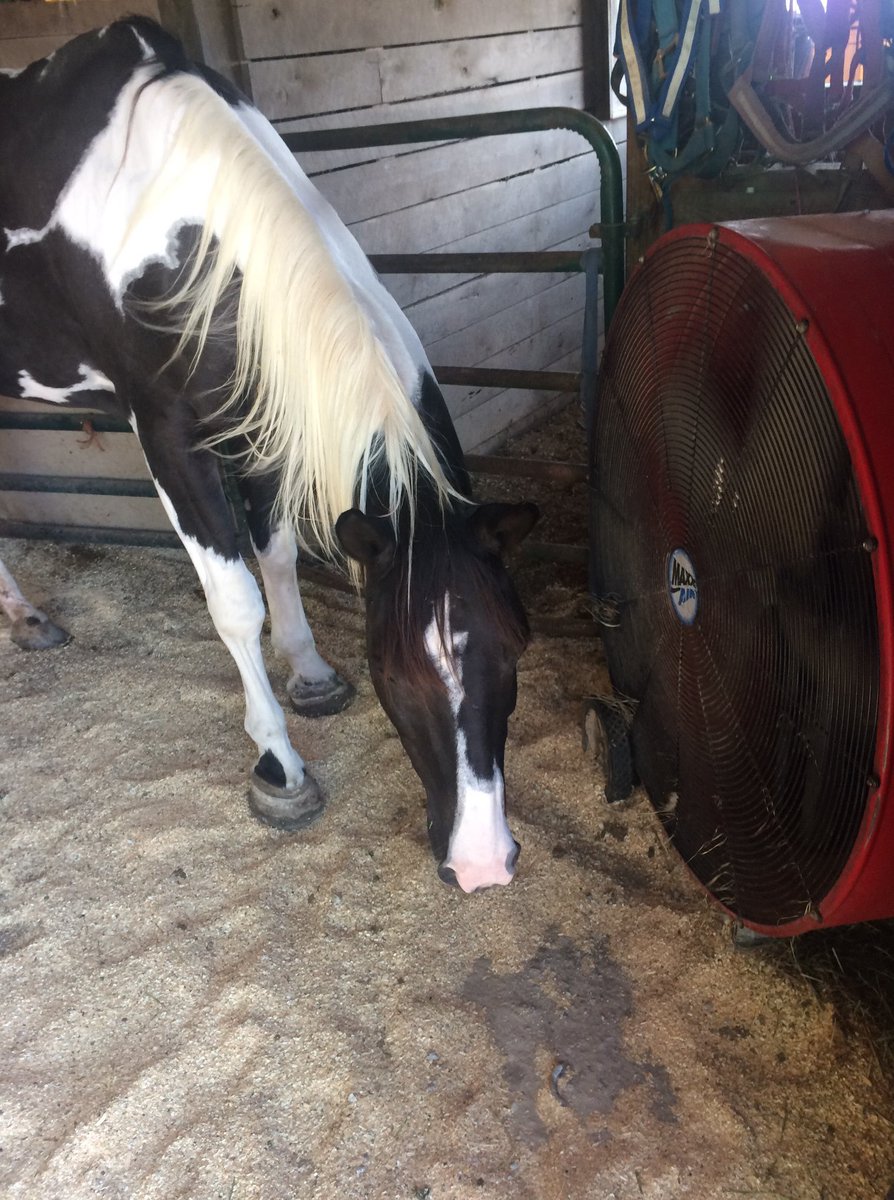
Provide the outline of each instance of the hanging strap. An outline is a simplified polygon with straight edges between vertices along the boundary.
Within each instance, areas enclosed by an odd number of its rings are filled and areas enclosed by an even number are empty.
[[[628,103],[632,108],[636,130],[641,131],[648,127],[651,117],[651,91],[640,48],[641,40],[635,17],[633,0],[621,0],[619,12],[616,53],[623,64],[627,82]],[[642,4],[640,11],[645,10],[646,6]]]
[[[670,125],[677,108],[683,87],[692,67],[698,42],[697,35],[703,0],[687,0],[679,28],[676,59],[660,93],[654,114],[653,123],[660,136],[661,132]]]
[[[750,71],[746,70],[729,88],[728,97],[742,119],[764,148],[778,161],[792,165],[805,165],[818,160],[850,143],[894,103],[894,79],[890,78],[867,94],[845,112],[829,131],[808,142],[795,142],[779,133],[768,112],[751,85]]]
[[[632,108],[637,132],[654,131],[661,137],[670,129],[685,82],[691,71],[697,48],[699,24],[703,8],[710,13],[719,12],[720,0],[686,0],[682,16],[678,19],[674,0],[653,0],[652,9],[641,0],[638,6],[634,0],[620,0],[616,53],[621,60],[627,77],[628,102]],[[642,51],[644,13],[654,14],[658,39],[658,47],[651,71],[647,70]]]
[[[874,88],[864,88],[859,101],[846,107],[831,129],[807,142],[795,142],[779,131],[752,84],[765,81],[769,74],[770,57],[783,0],[767,0],[753,55],[748,65],[728,89],[728,98],[744,123],[768,152],[781,162],[791,165],[805,165],[818,160],[850,143],[872,124],[894,101],[894,77],[888,75]],[[830,39],[826,20],[826,33],[817,45],[817,51],[811,73],[811,82],[822,82],[829,68],[825,55],[825,42]],[[848,0],[830,0],[829,11],[835,11],[839,26]],[[833,41],[833,51],[843,53],[842,32],[836,25]],[[818,19],[809,4],[804,7],[812,22]],[[837,93],[843,92],[843,77]]]
[[[719,14],[722,0],[686,0],[679,16],[673,0],[621,0],[615,50],[627,79],[627,105],[632,109],[636,130],[648,138],[650,160],[662,173],[678,173],[715,149],[714,129],[710,119],[710,25],[706,17]],[[677,114],[685,83],[694,69],[696,80],[696,102],[695,127],[685,146],[677,146]],[[647,67],[642,50],[652,19],[655,24],[658,46],[651,68]]]
[[[693,130],[684,146],[677,148],[675,135],[669,147],[662,138],[653,135],[650,139],[650,156],[654,165],[667,174],[676,174],[688,169],[699,160],[711,155],[715,147],[715,126],[711,120],[710,95],[710,63],[711,31],[710,22],[701,21],[698,34],[699,41],[694,72],[695,84],[695,117]]]

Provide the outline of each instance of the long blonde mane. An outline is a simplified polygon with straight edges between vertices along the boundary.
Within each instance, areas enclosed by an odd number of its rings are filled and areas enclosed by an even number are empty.
[[[351,284],[340,271],[316,223],[282,173],[222,98],[198,77],[178,74],[151,85],[171,90],[181,113],[163,164],[140,201],[131,226],[199,164],[211,177],[198,248],[176,292],[153,307],[185,314],[178,353],[191,349],[194,366],[220,318],[221,305],[234,281],[238,281],[238,309],[235,320],[236,366],[218,413],[236,418],[217,442],[240,435],[248,439],[250,467],[279,471],[281,483],[275,518],[289,523],[304,546],[339,557],[333,526],[339,514],[355,505],[363,507],[370,468],[383,467],[390,485],[389,508],[393,521],[407,499],[412,513],[420,471],[432,481],[442,504],[452,492],[424,425]]]

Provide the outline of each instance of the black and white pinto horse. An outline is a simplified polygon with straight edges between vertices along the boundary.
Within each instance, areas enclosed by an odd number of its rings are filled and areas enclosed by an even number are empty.
[[[273,647],[290,663],[289,697],[299,713],[316,716],[343,709],[354,693],[317,652],[296,584],[297,543],[340,557],[365,578],[368,656],[374,686],[426,789],[430,838],[441,878],[469,892],[512,880],[518,851],[505,819],[503,768],[507,723],[516,701],[516,664],[527,638],[526,618],[500,557],[529,532],[538,514],[533,505],[474,505],[456,434],[418,338],[354,240],[261,115],[222,79],[188,61],[178,43],[154,23],[136,17],[78,38],[46,59],[0,80],[0,393],[124,414],[138,436],[160,498],[198,573],[214,625],[238,665],[246,698],[245,726],[260,756],[251,774],[250,803],[256,814],[278,827],[300,828],[322,812],[323,796],[289,739],[284,715],[271,690],[259,647],[265,605],[241,556],[220,470],[225,455],[236,473],[270,611]],[[0,563],[0,598],[20,645],[45,646],[63,637],[26,599]]]

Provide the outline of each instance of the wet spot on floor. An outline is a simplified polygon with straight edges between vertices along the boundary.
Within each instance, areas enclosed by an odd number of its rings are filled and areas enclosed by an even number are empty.
[[[517,973],[497,974],[487,958],[478,959],[462,990],[464,998],[478,1006],[503,1057],[503,1077],[511,1095],[511,1110],[518,1134],[531,1141],[545,1141],[548,1132],[538,1111],[539,1090],[548,1086],[558,1102],[574,1110],[582,1120],[609,1115],[623,1091],[646,1082],[653,1090],[652,1111],[661,1122],[675,1122],[675,1096],[667,1070],[661,1065],[640,1063],[629,1055],[624,1041],[624,1022],[632,1014],[632,990],[630,980],[609,954],[606,939],[596,937],[583,948],[564,935],[553,935]],[[544,1060],[551,1065],[547,1072],[542,1071]]]

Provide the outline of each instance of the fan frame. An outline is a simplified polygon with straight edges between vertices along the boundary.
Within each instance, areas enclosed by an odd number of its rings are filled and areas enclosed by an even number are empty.
[[[646,252],[630,281],[664,248],[683,239],[704,239],[707,253],[718,242],[756,267],[771,283],[796,323],[807,323],[803,336],[823,378],[852,461],[855,479],[871,539],[879,654],[879,690],[874,762],[860,824],[851,850],[835,883],[817,906],[795,920],[772,926],[754,922],[732,911],[695,876],[700,887],[738,923],[768,937],[789,937],[825,927],[894,916],[894,803],[889,796],[892,785],[891,743],[894,706],[894,582],[891,577],[894,536],[894,288],[888,281],[894,277],[894,210],[884,212],[774,218],[717,224],[686,225],[667,233]],[[609,337],[623,325],[625,306],[623,293]],[[886,412],[884,380],[891,398]]]

